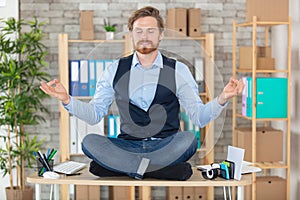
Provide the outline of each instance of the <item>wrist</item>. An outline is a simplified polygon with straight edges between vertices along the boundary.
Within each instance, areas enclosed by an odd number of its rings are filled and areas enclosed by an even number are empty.
[[[68,95],[66,99],[62,101],[63,104],[68,105],[70,102],[70,96]]]
[[[225,94],[222,92],[219,97],[218,100],[219,104],[222,105],[226,104],[228,101],[228,99],[227,99]]]

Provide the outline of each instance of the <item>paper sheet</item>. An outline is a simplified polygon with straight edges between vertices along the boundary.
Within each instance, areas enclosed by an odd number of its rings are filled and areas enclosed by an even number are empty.
[[[231,146],[228,146],[228,149],[227,160],[230,161],[234,162],[235,164],[234,179],[239,180],[241,179],[242,165],[243,160],[244,158],[244,154],[245,150],[243,149]]]

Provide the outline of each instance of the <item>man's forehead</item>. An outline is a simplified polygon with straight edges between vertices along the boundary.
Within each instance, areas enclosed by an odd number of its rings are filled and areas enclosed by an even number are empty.
[[[156,28],[158,27],[157,20],[153,17],[152,17],[146,16],[148,17],[143,17],[138,19],[133,23],[133,27],[137,27],[150,28]]]

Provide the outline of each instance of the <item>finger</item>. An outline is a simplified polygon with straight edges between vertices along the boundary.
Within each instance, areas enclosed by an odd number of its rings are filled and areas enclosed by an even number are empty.
[[[60,82],[56,79],[54,79],[47,83],[48,86],[51,86]]]
[[[245,86],[243,81],[241,79],[238,83],[238,87],[237,85],[239,92],[240,94],[244,89]]]
[[[41,84],[40,88],[46,93],[52,96],[53,96],[54,93],[53,92],[52,87],[45,83],[46,82],[41,82]]]

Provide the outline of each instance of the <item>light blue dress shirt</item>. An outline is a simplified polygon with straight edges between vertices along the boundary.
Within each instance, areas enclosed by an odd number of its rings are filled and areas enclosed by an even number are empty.
[[[197,83],[195,81],[190,71],[186,65],[181,62],[177,61],[175,67],[176,95],[182,108],[185,110],[193,123],[201,127],[205,126],[212,120],[218,117],[227,104],[223,106],[219,104],[217,98],[215,98],[211,101],[205,104],[204,105],[199,96]],[[107,114],[110,107],[114,100],[114,95],[113,82],[118,66],[118,59],[104,71],[103,75],[97,83],[95,95],[90,102],[83,102],[71,96],[69,105],[64,105],[65,109],[70,113],[92,125],[98,123]],[[129,86],[129,95],[131,103],[146,111],[148,110],[154,97],[158,80],[160,70],[163,66],[162,56],[159,51],[158,54],[153,64],[150,68],[144,68],[140,63],[137,57],[136,53],[134,53],[131,68]]]

